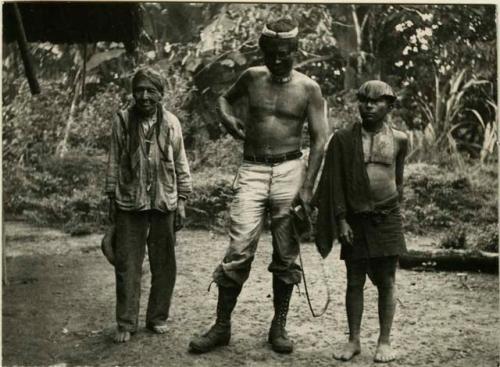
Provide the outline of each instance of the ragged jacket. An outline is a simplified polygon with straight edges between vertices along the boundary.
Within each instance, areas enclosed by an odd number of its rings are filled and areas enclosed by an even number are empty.
[[[105,189],[106,194],[114,198],[119,209],[127,211],[155,209],[162,211],[171,211],[176,209],[178,197],[187,198],[192,191],[192,184],[189,166],[186,156],[180,122],[175,115],[164,109],[158,111],[156,123],[152,126],[151,136],[145,136],[142,131],[133,107],[119,112],[113,123]]]
[[[350,126],[336,131],[331,139],[326,152],[323,169],[314,200],[318,208],[318,216],[316,226],[316,245],[321,255],[326,258],[332,248],[333,242],[338,236],[338,228],[337,219],[345,218],[347,214],[373,211],[374,205],[370,195],[368,174],[367,174],[363,158],[363,151],[361,131],[361,123],[355,123]]]

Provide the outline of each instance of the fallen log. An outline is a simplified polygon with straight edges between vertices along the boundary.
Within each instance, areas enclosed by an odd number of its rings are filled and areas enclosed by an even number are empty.
[[[484,251],[472,250],[434,249],[436,250],[409,250],[408,253],[400,257],[400,267],[404,269],[430,269],[452,271],[478,271],[486,273],[498,274],[499,270],[499,257],[497,253],[485,252]]]

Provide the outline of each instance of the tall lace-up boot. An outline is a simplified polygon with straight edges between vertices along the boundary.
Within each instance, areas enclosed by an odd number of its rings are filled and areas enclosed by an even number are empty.
[[[226,287],[218,286],[217,316],[215,324],[211,327],[209,331],[202,335],[194,337],[189,344],[189,351],[193,353],[206,353],[216,348],[216,347],[228,345],[231,335],[231,314],[237,302],[237,298],[241,291],[241,287]]]
[[[293,288],[293,284],[287,284],[282,281],[273,275],[273,290],[274,296],[273,300],[275,313],[270,327],[268,340],[273,350],[279,353],[291,353],[293,350],[293,343],[289,338],[285,328],[286,324],[286,320]]]

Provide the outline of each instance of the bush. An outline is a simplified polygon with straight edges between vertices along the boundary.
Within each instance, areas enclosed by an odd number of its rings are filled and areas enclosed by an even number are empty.
[[[226,228],[228,223],[228,208],[231,201],[233,192],[232,187],[232,179],[230,175],[215,176],[212,170],[193,174],[194,189],[192,194],[189,199],[187,207],[187,226],[193,228],[198,228],[222,230]]]
[[[420,163],[407,165],[405,184],[405,201],[404,205],[405,229],[415,233],[419,234],[456,227],[475,228],[473,227],[483,228],[488,225],[497,222],[496,199],[496,177],[478,170],[478,177],[471,178],[460,172],[451,172],[434,165]]]
[[[478,249],[484,251],[494,252],[498,253],[499,231],[497,224],[491,224],[486,226],[482,232],[476,236],[476,244]]]
[[[127,98],[127,91],[118,87],[114,84],[109,84],[106,89],[99,91],[86,102],[82,102],[74,123],[71,129],[69,140],[69,148],[83,153],[89,155],[102,154],[108,151],[109,147],[112,123],[118,110],[126,104]]]
[[[444,239],[440,243],[440,247],[446,249],[467,249],[467,238],[465,230],[463,228],[459,228],[452,231],[446,235]]]
[[[63,225],[72,233],[74,226],[82,226],[86,224],[92,227],[99,227],[103,225],[106,219],[107,211],[107,200],[103,194],[105,165],[104,158],[70,154],[64,158],[49,157],[37,168],[20,166],[14,167],[9,167],[9,175],[4,186],[4,209],[9,214],[21,214],[35,223],[49,225]]]

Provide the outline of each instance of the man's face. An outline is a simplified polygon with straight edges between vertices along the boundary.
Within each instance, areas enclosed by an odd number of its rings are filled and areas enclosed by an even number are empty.
[[[140,79],[135,85],[133,89],[133,94],[136,104],[136,105],[140,112],[150,115],[156,111],[156,106],[161,100],[161,94],[152,82],[146,79]]]
[[[284,43],[282,44],[278,44],[276,48],[271,50],[266,50],[264,53],[264,60],[265,64],[271,73],[276,76],[281,77],[289,75],[293,67],[293,55],[294,53],[288,43]]]
[[[391,108],[389,101],[386,98],[382,97],[374,99],[363,96],[359,96],[359,111],[363,122],[371,125],[379,122],[384,119],[389,112]]]

